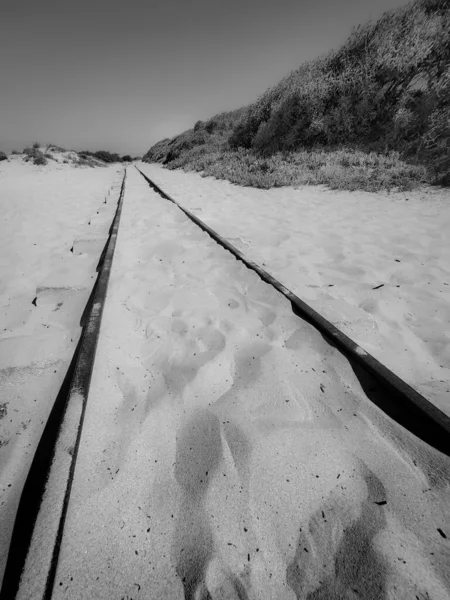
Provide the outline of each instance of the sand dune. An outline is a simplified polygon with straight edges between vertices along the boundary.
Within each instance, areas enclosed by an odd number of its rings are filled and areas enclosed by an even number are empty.
[[[294,315],[287,300],[210,239],[171,204],[152,192],[136,170],[130,167],[126,185],[124,207],[56,579],[53,598],[111,598],[264,599],[449,598],[450,461],[393,422],[367,399],[347,360],[321,337],[312,327]]]
[[[448,326],[450,318],[450,244],[447,237],[450,224],[449,191],[431,189],[387,195],[362,192],[331,191],[319,186],[262,190],[241,187],[195,174],[167,170],[158,165],[143,164],[140,168],[174,198],[268,271],[441,409],[450,415],[450,337]]]

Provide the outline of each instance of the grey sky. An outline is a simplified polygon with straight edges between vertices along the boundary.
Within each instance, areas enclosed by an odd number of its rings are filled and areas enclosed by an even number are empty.
[[[247,104],[301,63],[325,52],[344,41],[353,25],[377,18],[385,11],[405,4],[404,0],[261,0],[169,0],[158,2],[139,0],[25,0],[3,0],[0,10],[0,150],[21,149],[31,141],[52,142],[76,149],[108,149],[123,153],[142,154],[155,142],[191,127],[197,120]]]

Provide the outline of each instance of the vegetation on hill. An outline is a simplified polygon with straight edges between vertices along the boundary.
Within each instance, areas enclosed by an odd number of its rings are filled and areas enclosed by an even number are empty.
[[[127,157],[121,157],[117,154],[102,150],[93,152],[87,150],[79,152],[68,150],[54,144],[40,145],[37,141],[30,146],[24,148],[22,152],[13,151],[13,154],[22,155],[26,163],[31,161],[36,165],[44,165],[48,164],[48,160],[56,161],[58,163],[72,164],[78,167],[104,167],[105,165],[124,161]]]
[[[39,143],[35,142],[31,147],[26,147],[23,151],[24,156],[25,154],[25,159],[28,163],[28,161],[32,160],[34,165],[38,165],[38,166],[47,164],[47,159],[49,155],[44,154],[40,149]]]
[[[83,150],[78,153],[81,158],[93,157],[106,163],[110,163],[121,162],[122,160],[119,154],[103,150],[97,151],[93,151]]]
[[[396,187],[406,189],[422,182],[450,185],[450,0],[417,0],[401,8],[385,13],[376,23],[370,22],[354,29],[344,45],[324,56],[302,65],[248,107],[216,116],[171,139],[162,140],[152,147],[144,157],[146,162],[161,162],[169,168],[194,170],[241,184],[266,188],[274,186],[308,183],[323,183],[335,188],[373,190]]]
[[[86,150],[80,151],[67,150],[60,146],[53,144],[42,145],[38,142],[34,142],[31,146],[25,147],[22,152],[13,150],[12,155],[22,155],[26,163],[31,161],[36,165],[47,165],[49,159],[58,163],[73,164],[79,167],[103,167],[108,164],[127,162],[132,162],[134,159],[129,155],[120,156],[119,154],[103,150],[95,151]],[[0,160],[3,160],[1,155],[4,153],[0,153]],[[5,159],[8,157],[4,155]]]
[[[48,160],[53,160],[57,162],[72,163],[78,166],[88,166],[92,167],[101,166],[118,162],[131,162],[134,160],[140,160],[140,158],[133,158],[129,155],[120,156],[119,154],[103,150],[97,151],[84,150],[79,152],[68,150],[60,146],[53,144],[47,144],[47,146],[43,146],[38,142],[34,142],[31,146],[25,147],[22,152],[15,150],[12,151],[11,155],[22,155],[26,163],[31,161],[36,165],[44,165],[48,164]],[[9,157],[4,153],[0,151],[0,161],[5,160]]]

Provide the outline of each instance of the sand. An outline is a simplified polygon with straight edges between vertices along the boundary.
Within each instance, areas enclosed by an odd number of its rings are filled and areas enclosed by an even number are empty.
[[[332,191],[320,186],[263,190],[241,187],[195,174],[167,170],[158,165],[143,164],[139,167],[168,193],[270,273],[446,413],[450,415],[450,244],[450,194],[448,190],[424,189],[415,192],[384,194]]]
[[[16,510],[24,482],[36,447],[74,351],[80,332],[79,321],[96,276],[99,248],[104,245],[117,200],[123,169],[116,166],[104,168],[76,168],[72,165],[49,161],[48,165],[39,167],[24,163],[21,156],[0,163],[0,581],[3,573]],[[77,240],[89,236],[97,241],[97,246],[89,248],[77,246]]]
[[[54,599],[93,598],[162,599],[309,599],[449,598],[450,460],[399,427],[367,399],[347,360],[326,342],[316,330],[293,314],[287,300],[215,243],[176,208],[152,191],[134,168],[128,170],[123,211],[53,595]]]

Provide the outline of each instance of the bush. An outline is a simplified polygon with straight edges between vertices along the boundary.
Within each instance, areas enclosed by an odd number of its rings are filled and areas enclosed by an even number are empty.
[[[217,127],[217,123],[214,119],[211,119],[205,124],[204,129],[208,132],[206,133],[212,134]]]
[[[98,151],[91,153],[90,154],[90,155],[104,162],[109,163],[121,162],[121,160],[120,156],[116,153],[112,153],[107,151],[101,150],[102,151]]]
[[[93,157],[97,159],[106,163],[113,163],[122,161],[121,157],[117,153],[113,153],[104,150],[96,151],[83,150],[78,152],[79,156],[85,159],[88,157]]]
[[[94,166],[93,160],[88,158],[90,157],[84,157],[80,155],[80,156],[77,160],[73,161],[76,166],[87,166],[91,167]]]
[[[171,165],[194,147],[211,146],[215,152],[218,144],[224,147],[234,126],[247,112],[248,108],[243,108],[237,110],[220,114],[213,117],[206,122],[198,121],[193,128],[171,139],[166,138],[158,142],[153,146],[149,150],[142,159],[145,162],[159,162],[164,164]]]
[[[160,141],[150,148],[148,152],[144,155],[143,160],[147,162],[163,162],[165,159],[169,151],[169,144],[170,140],[167,138]]]
[[[237,125],[230,136],[229,143],[230,148],[235,149],[239,147],[246,148],[250,148],[254,137],[260,127],[262,120],[255,116],[251,116],[244,120]]]
[[[76,166],[85,166],[94,167],[105,166],[105,162],[100,160],[93,155],[94,153],[89,152],[87,155],[85,152],[80,152],[75,154],[72,161]]]
[[[132,162],[133,159],[132,158],[130,155],[124,155],[121,160],[123,161],[121,162]]]
[[[188,130],[175,138],[169,142],[167,150],[168,150],[164,158],[164,165],[175,160],[184,152],[188,151],[194,147],[203,145],[207,142],[209,137],[206,132],[202,130],[196,131],[192,130]]]
[[[21,154],[20,151],[16,150],[12,150],[12,155],[17,155]]]
[[[34,157],[39,151],[35,149],[32,147],[27,147],[23,149],[23,154],[24,154],[30,157]]]
[[[33,164],[38,165],[44,165],[48,163],[43,153],[38,149],[34,147],[28,147],[23,150],[23,154],[25,155],[25,159],[27,162],[33,158]]]
[[[0,151],[0,162],[6,160],[7,160],[7,155],[3,152]]]
[[[40,143],[38,142],[34,142],[32,145],[32,146],[34,149],[38,149],[40,147]]]

